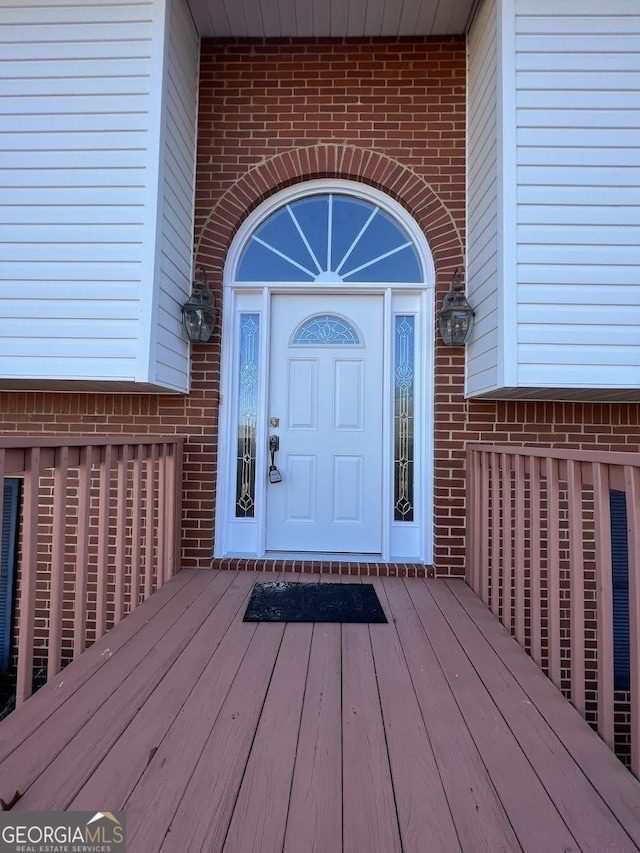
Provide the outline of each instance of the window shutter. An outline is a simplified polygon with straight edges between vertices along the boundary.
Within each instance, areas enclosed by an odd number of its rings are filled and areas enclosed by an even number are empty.
[[[5,478],[4,483],[3,526],[2,547],[0,555],[0,668],[8,668],[10,663],[11,642],[14,602],[13,597],[19,512],[20,492],[21,481],[17,478]]]
[[[613,604],[614,658],[614,690],[630,690],[630,662],[628,552],[626,497],[624,491],[610,490],[610,504],[612,564]]]

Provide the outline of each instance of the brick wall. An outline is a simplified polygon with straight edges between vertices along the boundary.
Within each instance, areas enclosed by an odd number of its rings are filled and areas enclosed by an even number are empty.
[[[251,41],[204,42],[202,55],[196,229],[199,256],[220,289],[227,246],[246,214],[276,190],[303,180],[324,177],[347,178],[377,187],[401,203],[415,218],[427,236],[435,260],[438,294],[448,291],[454,269],[463,265],[465,166],[465,46],[463,38],[292,42],[263,43]],[[437,491],[447,497],[437,503],[437,548],[445,560],[444,568],[462,570],[460,528],[464,496],[460,464],[444,441],[438,447]],[[463,354],[437,346],[436,408],[447,436],[462,408]]]
[[[438,303],[449,287],[453,270],[464,262],[465,48],[463,38],[292,42],[225,41],[203,43],[196,220],[197,262],[206,266],[213,289],[221,291],[223,265],[229,243],[247,213],[276,190],[305,179],[334,176],[358,180],[380,188],[404,205],[423,228],[433,252],[437,275]],[[183,540],[183,566],[208,566],[212,549],[219,379],[220,331],[209,344],[193,348],[191,396],[0,393],[0,427],[3,431],[183,434],[186,438]],[[463,573],[465,497],[463,459],[465,442],[482,440],[554,444],[583,447],[638,449],[638,405],[616,404],[470,402],[463,399],[463,353],[444,348],[436,338],[435,564],[440,573]]]

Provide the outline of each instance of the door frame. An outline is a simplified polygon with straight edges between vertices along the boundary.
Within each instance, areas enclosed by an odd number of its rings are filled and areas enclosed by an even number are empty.
[[[297,184],[272,196],[248,216],[233,240],[225,263],[222,329],[222,351],[214,557],[264,557],[382,561],[405,561],[431,563],[433,558],[433,473],[434,313],[435,267],[427,242],[415,221],[399,204],[375,189],[353,181],[322,179]],[[381,293],[384,302],[383,407],[383,520],[382,551],[380,555],[275,553],[266,551],[266,477],[260,476],[268,467],[267,444],[268,425],[269,337],[272,295],[284,293],[325,294]],[[386,285],[360,284],[315,286],[280,283],[248,284],[235,282],[235,275],[240,255],[249,237],[262,221],[284,204],[305,196],[333,192],[347,194],[376,204],[396,219],[412,238],[424,272],[424,281],[418,284]],[[393,315],[400,313],[416,313],[415,380],[416,417],[415,444],[415,521],[411,523],[393,521],[393,398],[392,365]],[[255,515],[251,518],[235,518],[235,482],[239,352],[239,316],[246,313],[257,314],[260,322],[256,462]]]

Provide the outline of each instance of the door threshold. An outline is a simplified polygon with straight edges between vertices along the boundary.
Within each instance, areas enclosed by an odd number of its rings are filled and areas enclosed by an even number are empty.
[[[390,562],[383,558],[380,554],[368,554],[364,553],[360,554],[344,553],[337,552],[333,553],[329,552],[290,552],[268,551],[263,555],[263,559],[293,560],[316,561],[320,562],[335,561],[346,563],[354,562],[357,563],[367,562],[372,563],[383,563]]]

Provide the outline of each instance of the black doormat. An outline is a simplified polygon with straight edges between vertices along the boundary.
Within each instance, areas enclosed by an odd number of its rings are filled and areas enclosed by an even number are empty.
[[[276,622],[340,622],[363,623],[387,623],[386,618],[372,584],[305,583],[269,582],[270,583],[255,583],[244,618],[245,622],[271,621]]]

